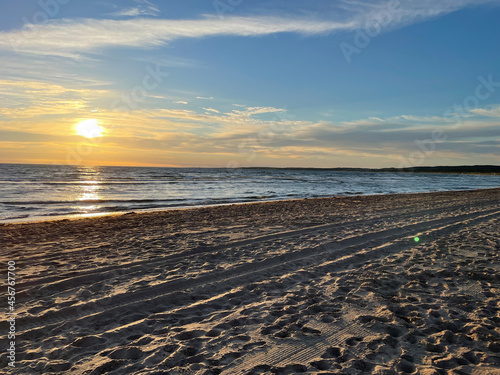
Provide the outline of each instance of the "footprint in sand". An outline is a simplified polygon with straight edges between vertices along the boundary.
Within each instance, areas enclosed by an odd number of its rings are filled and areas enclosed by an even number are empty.
[[[397,369],[406,374],[410,374],[415,372],[415,366],[413,362],[403,358],[401,358],[397,364]]]
[[[222,331],[219,329],[212,329],[206,333],[205,336],[210,337],[218,337],[221,333]]]
[[[363,338],[359,337],[351,337],[346,340],[346,344],[350,346],[354,346],[358,344],[359,342],[363,341]]]
[[[342,356],[343,354],[344,356],[344,350],[343,348],[335,347],[330,347],[323,353],[321,357],[324,358],[337,358]]]
[[[319,370],[327,370],[331,368],[331,365],[329,361],[323,360],[318,360],[320,361],[315,361],[310,363],[311,366]]]
[[[276,333],[281,330],[280,329],[278,326],[277,326],[274,325],[270,326],[266,326],[261,328],[260,330],[261,334],[266,335],[268,335]]]
[[[56,373],[63,372],[69,370],[72,366],[72,364],[68,362],[62,362],[50,361],[44,368],[44,373]]]
[[[274,369],[273,373],[277,375],[286,375],[298,373],[303,373],[307,372],[307,367],[303,365],[299,364],[293,364],[283,367],[279,367]]]
[[[303,328],[302,326],[302,332],[306,334],[320,335],[321,333],[322,332],[316,329],[304,326]]]
[[[186,356],[189,357],[195,356],[199,351],[199,349],[193,346],[187,346],[179,348],[179,351]]]
[[[251,337],[247,335],[243,334],[244,335],[237,335],[231,338],[230,339],[231,342],[236,343],[240,343],[247,342],[251,340]]]
[[[370,373],[374,366],[372,363],[363,360],[357,359],[353,360],[351,360],[345,367],[346,369],[351,368],[358,372],[366,373]]]
[[[272,370],[271,366],[265,364],[261,364],[254,367],[248,372],[248,375],[252,375],[267,374]]]
[[[234,361],[236,359],[240,357],[241,357],[242,353],[236,352],[231,352],[223,355],[218,362],[219,362],[219,365],[227,365]]]
[[[391,336],[396,338],[402,336],[404,332],[404,330],[403,328],[392,325],[386,327],[386,332]]]
[[[255,342],[249,343],[243,346],[243,350],[246,351],[250,350],[254,348],[263,346],[267,343],[264,341],[257,341],[259,342]]]
[[[95,336],[85,336],[74,341],[71,345],[79,347],[90,347],[96,345],[104,344],[107,340],[101,337]]]
[[[143,357],[144,353],[140,348],[136,347],[124,347],[126,348],[121,348],[114,350],[107,356],[113,359],[126,359],[137,360]]]
[[[184,331],[180,333],[175,336],[174,337],[179,340],[184,341],[189,340],[203,336],[205,333],[205,331],[201,330],[193,330],[189,331]]]
[[[120,367],[125,362],[122,360],[112,360],[102,364],[93,370],[89,375],[98,375],[105,374],[114,370]]]

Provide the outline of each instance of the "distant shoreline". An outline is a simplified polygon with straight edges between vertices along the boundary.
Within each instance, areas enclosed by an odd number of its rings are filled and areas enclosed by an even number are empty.
[[[403,168],[388,167],[384,168],[331,167],[282,167],[262,166],[240,167],[233,168],[221,167],[194,167],[172,166],[161,166],[147,165],[143,166],[103,165],[98,165],[84,164],[80,165],[64,164],[46,164],[42,163],[38,164],[32,163],[0,163],[0,165],[27,165],[31,166],[35,165],[48,166],[100,167],[129,168],[155,168],[178,169],[227,169],[231,170],[246,169],[281,170],[309,170],[347,172],[368,172],[391,173],[436,173],[459,174],[485,174],[500,175],[500,166],[494,165],[473,165],[451,166],[426,166]]]
[[[302,167],[243,167],[240,169],[255,169],[288,170],[316,170],[325,171],[348,172],[361,172],[394,173],[436,173],[459,174],[487,174],[500,175],[500,166],[488,165],[476,165],[474,166],[446,166],[424,167],[400,168],[381,168],[377,169],[367,168],[352,168],[348,167],[326,168]]]

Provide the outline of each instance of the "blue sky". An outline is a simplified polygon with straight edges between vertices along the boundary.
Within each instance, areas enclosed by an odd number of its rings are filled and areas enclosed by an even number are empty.
[[[500,0],[409,1],[321,0],[305,1],[227,0],[168,2],[137,0],[131,1],[29,0],[0,5],[0,57],[3,67],[0,73],[0,162],[28,162],[193,166],[305,166],[328,167],[345,166],[376,167],[422,165],[499,164],[500,126],[500,23]],[[98,120],[104,131],[98,141],[85,139],[74,132],[75,124],[86,119]],[[90,143],[83,153],[82,143]]]

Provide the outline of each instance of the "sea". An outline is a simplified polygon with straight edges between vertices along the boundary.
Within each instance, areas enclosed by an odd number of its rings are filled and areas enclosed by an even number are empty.
[[[20,222],[102,215],[121,212],[135,212],[199,206],[304,198],[444,191],[465,190],[500,187],[500,175],[394,173],[338,171],[311,169],[258,169],[133,167],[118,167],[55,165],[0,164],[0,222]]]

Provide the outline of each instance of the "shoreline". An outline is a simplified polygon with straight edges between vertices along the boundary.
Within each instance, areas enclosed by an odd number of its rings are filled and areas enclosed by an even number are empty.
[[[52,216],[45,219],[33,219],[27,218],[20,220],[15,220],[0,221],[0,227],[9,225],[32,224],[57,221],[67,221],[95,219],[106,217],[111,217],[135,214],[139,215],[153,213],[158,213],[183,210],[200,209],[214,207],[220,207],[238,205],[257,204],[275,202],[282,202],[324,199],[353,198],[360,197],[383,196],[398,196],[427,194],[450,193],[500,190],[500,186],[496,188],[458,190],[421,192],[401,193],[390,193],[386,194],[382,193],[376,194],[350,195],[327,196],[323,197],[285,199],[265,200],[228,203],[212,204],[207,205],[183,206],[167,208],[147,209],[138,209],[129,211],[109,212],[84,214],[68,215]]]
[[[470,374],[499,373],[500,361],[500,188],[464,191],[360,196],[261,202],[69,220],[4,225],[0,227],[1,263],[16,262],[16,368],[10,369],[12,374],[121,374],[142,375],[153,373],[208,375],[327,373],[421,374],[460,373]],[[4,352],[0,356],[0,369],[9,366]]]

